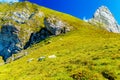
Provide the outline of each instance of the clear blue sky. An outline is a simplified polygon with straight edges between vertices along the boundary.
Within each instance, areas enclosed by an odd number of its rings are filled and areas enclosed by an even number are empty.
[[[18,2],[20,0],[0,0],[0,2]]]
[[[62,12],[70,14],[79,18],[83,19],[83,17],[86,17],[88,19],[92,17],[97,8],[101,6],[102,5],[104,5],[108,7],[113,14],[118,23],[120,24],[120,0],[28,0],[30,1],[46,7]]]

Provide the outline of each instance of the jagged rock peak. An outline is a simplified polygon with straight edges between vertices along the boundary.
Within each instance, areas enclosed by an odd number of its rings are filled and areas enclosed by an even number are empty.
[[[110,11],[106,6],[102,5],[102,6],[97,9],[97,10],[104,11],[109,11],[110,13]]]
[[[100,6],[102,7],[99,7],[96,11],[94,15],[94,18],[99,16],[103,16],[109,18],[110,17],[114,18],[114,16],[112,14],[110,10],[105,6]],[[116,19],[114,19],[114,20],[115,20]]]
[[[119,33],[120,33],[120,29],[118,24],[111,12],[106,6],[102,6],[98,8],[95,13],[92,19],[89,20],[89,22],[95,25],[99,23],[99,25],[100,23],[102,27],[110,32]]]

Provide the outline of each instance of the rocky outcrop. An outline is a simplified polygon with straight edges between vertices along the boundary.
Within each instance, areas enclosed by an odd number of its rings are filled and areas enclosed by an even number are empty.
[[[57,19],[58,18],[54,18],[48,17],[50,18],[46,18],[44,19],[44,23],[45,27],[41,29],[40,30],[40,31],[32,33],[31,33],[30,38],[28,34],[29,39],[27,43],[24,46],[23,43],[21,40],[21,37],[19,40],[19,31],[14,25],[8,24],[2,26],[0,34],[0,56],[2,56],[4,61],[6,62],[7,59],[13,55],[11,54],[13,54],[17,53],[23,49],[25,49],[32,45],[41,41],[49,37],[50,36],[55,35],[59,35],[63,33],[65,33],[69,31],[70,31],[70,29],[68,25],[69,24],[64,24],[62,21]]]
[[[29,40],[24,47],[24,49],[28,48],[30,46],[43,40],[47,38],[52,35],[46,28],[41,29],[39,32],[32,33]]]
[[[51,32],[51,34],[56,35],[58,35],[62,33],[66,33],[66,32],[70,31],[70,29],[68,25],[69,24],[66,24],[59,19],[54,17],[49,17],[51,18],[46,17],[44,20],[44,23],[47,30]]]
[[[4,11],[1,10],[0,15],[0,30],[1,28],[0,35],[0,56],[2,56],[4,61],[6,62],[7,59],[7,63],[10,58],[8,57],[10,57],[16,53],[18,53],[20,50],[20,53],[23,53],[23,57],[24,55],[24,54],[21,50],[25,49],[36,43],[37,43],[49,37],[54,35],[55,36],[60,34],[65,33],[71,30],[73,28],[70,26],[60,18],[63,18],[58,16],[57,17],[56,13],[51,14],[51,10],[49,15],[49,13],[46,13],[47,10],[35,4],[31,4],[31,3],[25,1],[25,2],[16,3],[10,4],[1,4],[0,8],[3,9],[1,8],[8,7],[4,9]],[[21,58],[22,54],[18,55],[20,54],[16,54],[14,60]]]
[[[36,32],[31,33],[33,32],[31,31],[32,32],[28,31],[29,33],[29,34],[27,33],[26,36],[30,38],[29,39],[26,43],[25,45],[24,42],[24,41],[28,39],[23,40],[23,37],[25,37],[25,35],[22,35],[24,30],[22,30],[23,28],[15,26],[9,23],[2,26],[0,34],[0,56],[2,56],[4,61],[6,62],[7,59],[13,55],[11,54],[13,54],[17,53],[23,49],[25,49],[32,45],[41,41],[49,37],[49,36],[63,34],[61,33],[65,33],[69,31],[70,31],[70,29],[68,25],[69,24],[66,24],[59,19],[59,20],[56,18],[49,17],[44,19],[44,23],[45,27],[40,29],[40,31]],[[28,20],[29,16],[26,19],[25,16],[22,15],[18,13],[13,14],[15,15],[19,18],[21,18],[21,20],[19,22],[21,25],[21,21]],[[26,33],[27,31],[27,30],[25,31]],[[26,13],[25,15],[27,15]],[[17,21],[17,18],[16,19]],[[17,29],[18,28],[20,29]]]
[[[41,41],[49,37],[50,36],[55,35],[59,35],[63,33],[65,33],[69,31],[70,31],[70,29],[68,25],[69,24],[66,24],[59,19],[54,17],[47,17],[49,18],[45,18],[44,21],[45,28],[43,28],[38,32],[32,33],[29,40],[24,47],[24,49],[28,48],[29,46],[33,44]]]
[[[6,62],[7,58],[10,58],[8,57],[12,56],[12,54],[18,53],[21,49],[21,43],[17,34],[18,34],[19,30],[15,27],[12,25],[11,25],[5,24],[7,25],[3,25],[1,29],[0,36],[0,56],[2,56],[4,61]]]
[[[102,6],[98,8],[93,17],[93,18],[88,21],[89,23],[99,26],[97,27],[101,27],[109,31],[109,32],[120,33],[120,28],[118,24],[117,23],[117,22],[112,14],[108,8],[104,6]]]
[[[27,21],[30,17],[30,16],[34,14],[35,13],[31,14],[31,15],[25,12],[19,12],[21,11],[17,12],[13,12],[13,15],[11,17],[12,21],[13,19],[14,21],[22,24],[26,22],[24,21]]]

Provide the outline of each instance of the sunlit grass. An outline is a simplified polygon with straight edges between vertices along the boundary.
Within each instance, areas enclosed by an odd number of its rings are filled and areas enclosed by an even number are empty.
[[[58,36],[53,36],[44,40],[41,42],[32,46],[26,50],[24,51],[29,53],[28,55],[21,58],[8,64],[0,66],[0,80],[75,80],[104,80],[110,77],[114,78],[115,80],[119,80],[120,78],[120,34],[111,33],[104,30],[98,28],[71,16],[61,13],[50,10],[40,6],[40,10],[44,12],[46,16],[53,15],[57,16],[62,20],[70,24],[73,28],[74,29],[70,32],[66,34],[62,34]],[[22,26],[23,30],[22,32],[30,27],[25,27],[26,25],[27,24],[23,25]],[[43,56],[46,58],[44,60],[38,61],[38,59]],[[47,57],[51,55],[55,55],[57,57],[55,58],[49,58]],[[23,34],[22,33],[21,38],[22,36],[27,34]],[[44,19],[40,20],[41,21]],[[32,28],[33,30],[33,25]]]
[[[0,79],[8,79],[14,80],[12,79],[23,80],[21,79],[30,80],[28,79],[37,80],[60,80],[58,79],[69,80],[78,79],[87,80],[91,79],[96,80],[103,80],[106,78],[101,74],[105,72],[108,74],[112,76],[116,79],[118,80],[120,79],[119,74],[120,76],[120,59],[119,61],[120,51],[119,49],[120,47],[119,43],[120,44],[119,40],[120,40],[119,34],[117,34],[96,30],[89,28],[88,29],[86,28],[81,27],[81,28],[75,31],[70,32],[66,34],[63,34],[59,36],[49,38],[42,42],[34,45],[27,50],[25,50],[29,52],[29,55],[26,56],[9,64],[1,66],[0,69]],[[40,56],[44,56],[46,57],[44,61],[38,61],[38,58],[42,57]],[[55,55],[58,57],[51,59],[50,59],[47,57],[51,55]],[[32,58],[33,58],[33,60],[29,62],[27,61]],[[49,41],[52,43],[47,43]],[[84,33],[83,31],[84,29]]]

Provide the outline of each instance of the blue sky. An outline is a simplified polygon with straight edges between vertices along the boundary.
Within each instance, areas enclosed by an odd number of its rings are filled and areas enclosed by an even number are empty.
[[[0,0],[0,2],[18,2],[20,0]]]
[[[89,18],[88,19],[92,17],[97,8],[101,6],[102,5],[104,5],[108,7],[113,14],[115,18],[118,22],[120,25],[120,0],[38,0],[40,1],[36,0],[28,0],[30,1],[46,7],[56,10],[66,13],[70,14],[79,18],[83,19],[83,17]]]
[[[83,17],[86,17],[87,19],[92,18],[93,15],[97,8],[101,6],[102,5],[104,5],[108,7],[113,14],[115,18],[118,22],[120,25],[120,0],[27,0],[33,2],[46,7],[59,11],[70,14],[79,18],[83,19]],[[13,0],[8,0],[9,1],[15,1]],[[0,0],[0,1],[4,1],[4,0]],[[5,0],[6,2],[7,0]]]

